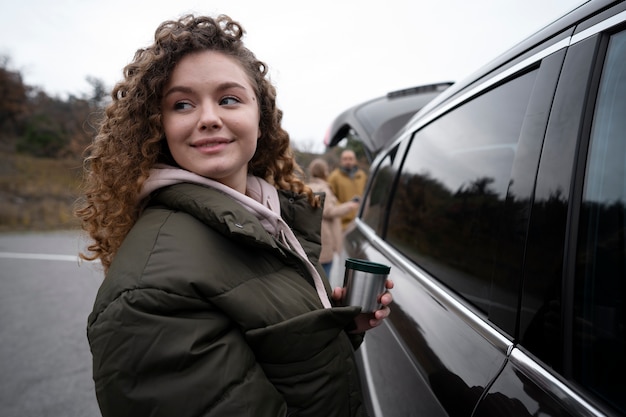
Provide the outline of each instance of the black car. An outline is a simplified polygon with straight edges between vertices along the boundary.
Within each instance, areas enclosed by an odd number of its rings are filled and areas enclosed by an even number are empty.
[[[395,282],[391,316],[379,327],[370,331],[358,353],[369,416],[617,416],[626,414],[626,1],[593,0],[579,7],[516,46],[466,80],[449,87],[411,119],[392,142],[379,152],[371,168],[370,177],[359,215],[346,235],[339,269],[347,258],[360,258],[391,266],[390,278]]]
[[[329,148],[338,145],[343,139],[352,135],[362,144],[368,160],[372,161],[378,152],[402,127],[419,110],[452,84],[451,82],[434,83],[390,92],[383,96],[372,99],[349,108],[336,117],[330,127],[324,140],[325,145]]]

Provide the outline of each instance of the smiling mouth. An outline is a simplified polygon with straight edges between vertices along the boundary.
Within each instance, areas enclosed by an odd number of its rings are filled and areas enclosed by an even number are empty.
[[[223,139],[218,140],[200,141],[198,142],[193,144],[190,146],[197,148],[210,148],[222,145],[228,144],[233,142],[233,140]]]

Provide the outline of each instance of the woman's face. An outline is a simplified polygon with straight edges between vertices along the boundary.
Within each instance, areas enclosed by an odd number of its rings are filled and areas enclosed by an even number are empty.
[[[254,155],[260,134],[259,125],[260,116],[258,103],[251,82],[238,62],[224,54],[214,51],[203,51],[187,55],[181,59],[174,69],[165,87],[161,104],[163,125],[168,146],[173,158],[182,168],[208,178],[215,180],[245,194],[246,187],[247,165]]]

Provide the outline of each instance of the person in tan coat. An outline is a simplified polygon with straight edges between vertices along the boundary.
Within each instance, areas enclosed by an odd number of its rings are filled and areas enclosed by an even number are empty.
[[[355,201],[350,201],[340,204],[332,191],[327,181],[329,168],[327,162],[320,158],[316,158],[308,166],[309,181],[308,185],[315,193],[325,193],[325,198],[321,230],[321,251],[319,260],[323,267],[327,277],[329,277],[334,254],[341,250],[342,240],[342,233],[341,218],[344,216],[357,210],[359,203]]]
[[[346,149],[341,153],[339,166],[329,174],[327,181],[339,203],[343,203],[353,200],[359,201],[364,191],[367,180],[367,176],[366,172],[358,167],[357,159],[354,150]],[[353,221],[356,216],[356,209],[342,216],[341,222],[343,231]]]

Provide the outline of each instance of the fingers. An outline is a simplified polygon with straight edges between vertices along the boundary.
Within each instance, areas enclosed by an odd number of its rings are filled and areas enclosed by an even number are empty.
[[[386,306],[390,304],[393,300],[393,296],[387,291],[381,295],[379,301],[383,306]],[[394,284],[392,280],[388,279],[385,282],[385,287],[388,291],[389,290],[394,288]]]
[[[378,320],[372,319],[369,322],[370,328],[374,328],[378,326],[382,323],[382,320]]]
[[[390,308],[385,306],[381,309],[375,311],[374,314],[374,319],[373,317],[372,321],[378,320],[382,320],[388,317],[390,313]]]
[[[389,316],[390,312],[390,308],[386,307],[385,308],[378,310],[374,313],[374,317],[369,320],[369,324],[371,328],[373,328],[379,326],[383,321],[385,319]]]
[[[357,334],[362,333],[380,325],[389,315],[390,311],[389,307],[384,307],[372,313],[362,313],[358,315],[355,319],[356,329],[350,332]]]
[[[389,292],[385,292],[380,298],[380,303],[384,306],[388,306],[393,301],[393,297]]]

